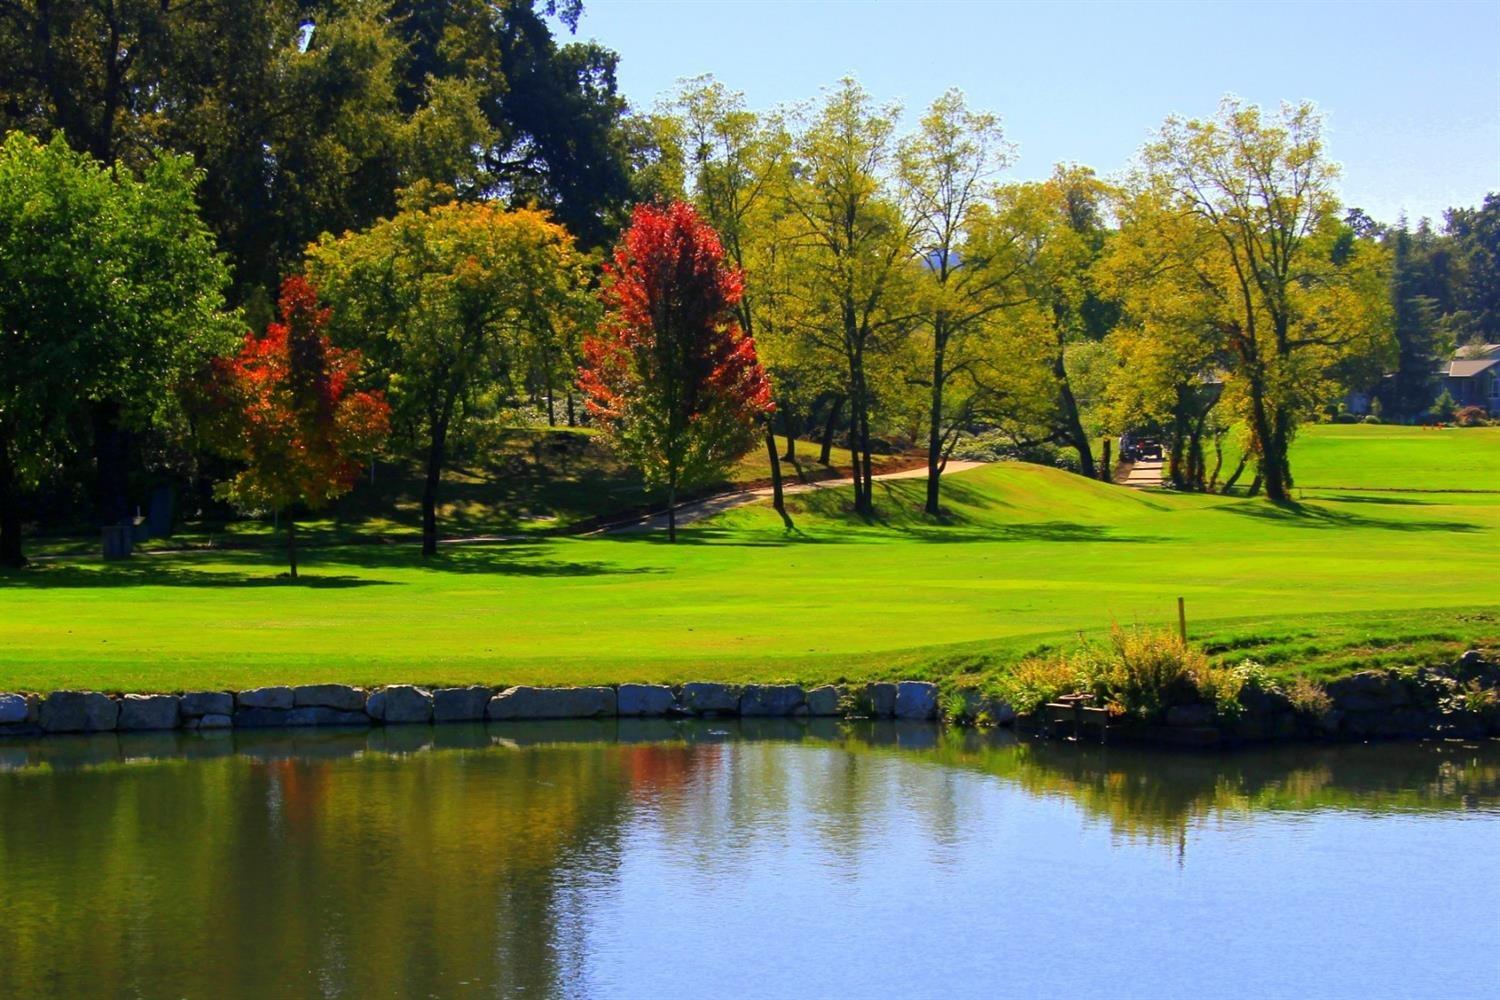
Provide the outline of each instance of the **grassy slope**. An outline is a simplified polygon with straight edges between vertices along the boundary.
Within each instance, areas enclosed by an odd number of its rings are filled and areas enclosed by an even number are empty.
[[[550,540],[452,548],[424,566],[409,545],[369,545],[313,550],[301,585],[280,582],[277,552],[155,555],[120,565],[60,561],[21,575],[0,576],[0,690],[84,686],[112,689],[172,689],[285,681],[559,683],[688,678],[815,680],[983,670],[1033,649],[1108,628],[1109,622],[1169,624],[1178,594],[1186,597],[1194,635],[1230,657],[1250,652],[1275,667],[1334,672],[1358,664],[1450,653],[1464,642],[1500,642],[1500,619],[1486,569],[1500,561],[1500,493],[1387,493],[1307,488],[1302,510],[1278,510],[1259,500],[1130,492],[1036,466],[1000,465],[948,478],[948,517],[936,524],[920,516],[921,480],[881,484],[881,521],[866,526],[846,514],[846,491],[829,490],[794,498],[802,533],[788,538],[766,507],[743,508],[691,529],[675,548],[654,537]],[[1470,480],[1500,485],[1500,430],[1437,439],[1449,465],[1472,455]],[[1300,468],[1374,467],[1370,461],[1342,462],[1344,445],[1318,428],[1299,443]]]

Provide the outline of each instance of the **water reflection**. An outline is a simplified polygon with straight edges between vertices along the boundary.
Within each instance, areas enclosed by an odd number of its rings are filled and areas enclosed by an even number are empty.
[[[1083,825],[1147,855],[1132,862],[1154,872],[1149,854],[1192,858],[1191,834],[1262,817],[1496,815],[1500,810],[1500,747],[1493,743],[1281,748],[1228,755],[1189,755],[1018,741],[1011,736],[888,724],[751,720],[705,723],[613,720],[599,722],[205,733],[109,734],[0,745],[0,963],[10,995],[307,995],[311,996],[645,994],[666,970],[639,965],[641,952],[667,948],[657,935],[680,934],[701,955],[770,933],[784,933],[788,947],[885,924],[884,902],[871,902],[871,872],[878,868],[883,892],[929,905],[935,878],[969,911],[995,896],[958,897],[1002,869],[1011,889]],[[1211,840],[1204,868],[1211,875],[1223,845]],[[697,927],[704,912],[732,923]],[[764,979],[765,995],[790,995]],[[743,894],[728,908],[716,893]]]

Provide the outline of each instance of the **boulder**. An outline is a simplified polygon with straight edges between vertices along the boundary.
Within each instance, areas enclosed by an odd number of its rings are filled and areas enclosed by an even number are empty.
[[[285,686],[272,686],[238,692],[236,705],[241,708],[260,709],[278,709],[283,710],[292,708],[295,703],[293,689]]]
[[[905,681],[897,684],[894,713],[897,718],[912,721],[924,721],[936,719],[938,712],[938,687],[932,682]]]
[[[199,718],[210,715],[231,716],[235,707],[234,695],[228,692],[208,691],[206,692],[191,692],[183,694],[179,701],[179,711],[183,718]]]
[[[433,701],[433,720],[437,722],[478,721],[484,720],[488,703],[493,694],[492,689],[482,686],[470,686],[435,689],[432,693]]]
[[[383,721],[389,724],[426,723],[431,721],[433,705],[431,692],[411,685],[392,685],[383,689],[384,697]]]
[[[122,730],[161,730],[177,728],[179,722],[179,698],[171,695],[156,695],[126,694],[119,705],[118,728]]]
[[[7,724],[20,724],[28,721],[30,710],[27,699],[20,694],[0,693],[0,725]]]
[[[804,706],[806,696],[803,688],[793,685],[748,685],[742,691],[739,706],[740,715],[749,717],[765,716],[786,717],[795,714],[798,709]]]
[[[872,718],[891,718],[895,716],[897,693],[897,683],[878,682],[866,685],[861,702],[861,706],[865,713]]]
[[[630,684],[621,684],[617,690],[617,714],[623,717],[644,717],[665,716],[673,707],[676,700],[671,688],[664,685]]]
[[[384,712],[386,701],[386,696],[384,690],[377,690],[368,695],[365,705],[365,711],[368,717],[374,720],[380,721],[384,719]]]
[[[1316,720],[1316,727],[1318,731],[1326,735],[1334,735],[1339,732],[1343,722],[1345,713],[1337,708],[1330,708],[1319,715]]]
[[[839,715],[842,693],[839,688],[831,685],[824,685],[806,692],[805,701],[808,715],[815,717],[833,717]]]
[[[304,706],[285,711],[283,724],[289,726],[368,726],[371,719],[362,711],[345,710],[323,706]]]
[[[1213,707],[1205,704],[1172,705],[1167,709],[1165,722],[1168,726],[1180,728],[1199,727],[1211,725],[1214,719],[1214,712]]]
[[[616,693],[613,688],[601,687],[546,688],[519,686],[506,689],[490,700],[486,712],[486,718],[493,720],[562,719],[595,718],[614,716],[617,710]]]
[[[236,728],[274,728],[288,725],[287,717],[292,709],[249,707],[239,707],[232,716],[232,725]]]
[[[737,689],[725,684],[702,682],[694,682],[683,685],[680,694],[680,701],[683,707],[694,714],[703,715],[736,715],[739,710],[740,697]]]
[[[299,686],[293,689],[293,706],[298,708],[309,707],[321,707],[334,709],[346,712],[363,712],[365,704],[365,695],[362,690],[342,684],[317,684]]]
[[[107,696],[96,692],[68,691],[55,691],[48,695],[40,705],[39,722],[43,730],[50,732],[90,732],[115,730],[118,721],[119,705]]]
[[[230,728],[233,724],[233,720],[228,713],[212,713],[203,715],[197,722],[197,728],[202,729],[223,729]]]

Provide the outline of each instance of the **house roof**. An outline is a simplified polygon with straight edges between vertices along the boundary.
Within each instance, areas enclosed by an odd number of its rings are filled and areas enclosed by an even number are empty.
[[[1500,366],[1500,357],[1488,357],[1490,358],[1466,359],[1460,359],[1449,362],[1444,374],[1451,378],[1466,378],[1476,376],[1489,369]]]
[[[1500,358],[1500,344],[1489,344],[1471,344],[1459,347],[1454,354],[1455,359],[1479,360],[1481,359]]]

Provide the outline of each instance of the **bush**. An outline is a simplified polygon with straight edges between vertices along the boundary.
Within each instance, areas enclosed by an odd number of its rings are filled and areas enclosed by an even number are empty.
[[[1264,684],[1263,669],[1251,660],[1234,667],[1213,665],[1201,650],[1183,644],[1174,632],[1143,629],[1126,630],[1116,626],[1107,647],[1086,646],[1073,654],[1050,658],[1027,658],[1000,680],[1003,695],[1019,714],[1029,714],[1063,694],[1089,691],[1112,712],[1146,721],[1158,721],[1172,705],[1203,703],[1212,705],[1219,716],[1234,717],[1240,712],[1239,695],[1248,683]]]
[[[1339,412],[1333,416],[1332,422],[1336,424],[1355,424],[1360,422],[1360,418],[1354,414],[1346,412]]]
[[[1286,694],[1295,712],[1311,717],[1321,716],[1332,708],[1332,700],[1325,690],[1316,682],[1304,677],[1299,677],[1286,689]]]
[[[1444,389],[1440,396],[1436,399],[1430,411],[1435,418],[1442,422],[1452,422],[1458,405],[1448,390]]]
[[[1372,413],[1364,417],[1362,422],[1365,424],[1382,424],[1383,422],[1380,417]]]
[[[1479,406],[1469,405],[1457,409],[1452,416],[1452,422],[1461,427],[1468,427],[1485,426],[1488,422],[1488,412]]]

